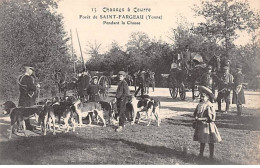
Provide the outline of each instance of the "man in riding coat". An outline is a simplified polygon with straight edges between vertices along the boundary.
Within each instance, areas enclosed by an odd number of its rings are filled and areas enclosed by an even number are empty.
[[[226,103],[226,108],[225,112],[227,112],[229,111],[230,101],[230,96],[231,88],[233,84],[233,77],[229,72],[229,65],[227,64],[225,64],[223,68],[223,72],[220,75],[218,82],[218,94],[217,98],[218,106],[218,112],[221,112],[221,103],[222,99],[224,99]]]
[[[34,105],[35,103],[35,98],[37,97],[36,93],[37,95],[36,89],[37,91],[37,87],[40,87],[40,85],[34,83],[34,79],[32,76],[34,69],[33,67],[29,65],[25,65],[24,67],[25,69],[25,73],[18,78],[18,83],[20,92],[18,106],[21,107],[29,107]],[[29,130],[33,130],[33,128],[31,124],[30,123],[29,119],[26,119],[25,121],[26,129]]]
[[[202,76],[200,80],[200,85],[204,86],[208,88],[213,91],[213,78],[212,67],[210,64],[207,68],[207,72],[205,72]]]
[[[85,101],[84,98],[86,98],[87,94],[87,89],[90,83],[90,80],[91,78],[87,70],[83,69],[81,76],[80,75],[77,82],[78,86],[78,94],[80,98],[83,102]]]
[[[237,63],[236,69],[237,71],[235,75],[234,76],[234,82],[233,93],[232,104],[236,104],[237,106],[237,115],[241,115],[242,113],[242,104],[245,104],[245,98],[244,94],[243,83],[244,77],[242,73],[242,65],[238,64]]]

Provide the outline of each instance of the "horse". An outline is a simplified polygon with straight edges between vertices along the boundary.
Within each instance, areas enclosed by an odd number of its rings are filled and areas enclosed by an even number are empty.
[[[56,84],[58,88],[58,92],[61,94],[63,94],[63,97],[66,97],[66,92],[70,90],[75,91],[73,92],[77,93],[77,81],[78,79],[74,77],[71,81],[67,81],[67,78],[65,73],[64,73],[60,70],[54,72],[53,79]]]
[[[220,55],[216,56],[218,55],[215,55],[209,60],[208,65],[211,65],[212,67],[212,72],[219,73],[221,70],[221,62],[222,62],[220,58]]]

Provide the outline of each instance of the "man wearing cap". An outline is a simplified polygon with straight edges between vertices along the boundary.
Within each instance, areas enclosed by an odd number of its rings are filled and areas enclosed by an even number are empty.
[[[97,76],[93,76],[92,78],[92,82],[89,86],[87,90],[87,92],[89,96],[89,101],[92,102],[96,102],[100,101],[99,91],[103,89],[103,87],[98,84],[98,78]]]
[[[218,106],[218,111],[221,112],[221,100],[224,99],[226,103],[226,108],[225,112],[227,112],[229,111],[230,99],[230,95],[231,89],[233,82],[233,74],[232,76],[229,72],[229,65],[227,64],[225,64],[223,68],[223,72],[218,79],[218,94],[217,98]]]
[[[122,131],[124,126],[126,117],[125,113],[127,97],[129,94],[129,88],[127,82],[124,80],[125,76],[125,72],[123,71],[121,71],[118,73],[120,82],[119,80],[118,87],[116,93],[117,104],[119,111],[119,127],[115,130],[118,132]]]
[[[245,104],[245,98],[244,94],[243,83],[244,77],[242,73],[242,65],[238,64],[237,64],[236,68],[237,70],[236,74],[234,76],[234,84],[233,93],[232,104],[236,104],[237,106],[237,115],[241,115],[242,113],[242,104]]]
[[[208,88],[213,91],[213,80],[212,67],[210,64],[207,68],[207,72],[205,72],[202,76],[200,80],[200,85],[204,86]]]
[[[87,94],[87,89],[90,83],[90,79],[91,79],[89,74],[87,70],[83,69],[81,76],[80,75],[77,82],[78,86],[78,94],[81,100],[84,101],[84,98],[87,96],[88,92]]]
[[[35,104],[35,100],[34,97],[35,97],[37,93],[36,92],[37,87],[41,87],[40,86],[39,84],[36,85],[32,76],[34,69],[33,67],[29,65],[25,65],[24,67],[25,69],[25,73],[18,78],[19,91],[20,91],[18,106],[21,107],[29,107],[34,105]],[[33,130],[33,128],[30,123],[29,119],[27,119],[26,121],[25,119],[26,129],[31,130]]]

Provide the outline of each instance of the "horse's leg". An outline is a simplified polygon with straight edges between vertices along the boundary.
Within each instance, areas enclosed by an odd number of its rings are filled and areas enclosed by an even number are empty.
[[[194,96],[195,86],[195,81],[192,81],[192,99],[195,100],[195,94]]]
[[[147,83],[147,94],[149,94],[149,80]]]
[[[155,85],[155,81],[153,79],[152,83],[152,87],[154,93]]]

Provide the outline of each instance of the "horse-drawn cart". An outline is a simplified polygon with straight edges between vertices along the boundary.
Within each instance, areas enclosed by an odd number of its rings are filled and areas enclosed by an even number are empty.
[[[79,75],[71,77],[67,77],[66,74],[60,71],[59,72],[55,74],[55,76],[54,80],[57,84],[59,92],[60,93],[62,93],[64,97],[65,97],[68,91],[71,91],[73,95],[74,94],[79,95],[78,83],[79,81]],[[90,71],[87,75],[92,79],[93,76],[97,76],[98,78],[98,84],[103,88],[99,91],[100,97],[103,101],[104,100],[108,97],[109,92],[110,84],[109,78],[106,76],[104,72],[94,71]],[[87,85],[86,88],[88,87]],[[82,75],[81,73],[80,75]],[[91,83],[91,80],[90,81]]]
[[[177,68],[178,67],[170,69],[170,74],[162,74],[162,76],[168,78],[168,87],[170,92],[171,98],[176,99],[179,93],[181,100],[185,100],[186,96],[186,91],[192,90],[192,98],[195,99],[195,97],[199,97],[199,92],[197,88],[197,85],[206,65],[203,61],[202,57],[198,54],[191,54],[191,59],[189,62],[185,62],[181,61],[182,65]],[[189,64],[189,66],[185,65]]]

